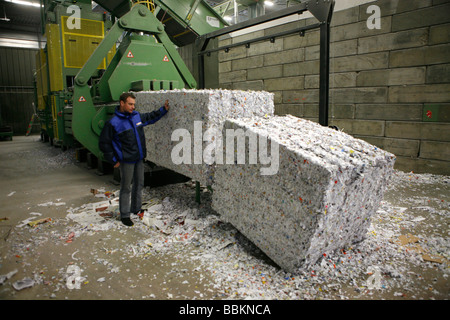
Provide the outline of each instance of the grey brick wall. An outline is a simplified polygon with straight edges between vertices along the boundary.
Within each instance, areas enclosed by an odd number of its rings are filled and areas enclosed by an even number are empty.
[[[405,171],[450,175],[450,0],[379,0],[334,13],[331,30],[330,103],[330,124],[336,125],[344,131],[397,155],[396,168]],[[267,90],[275,93],[276,114],[290,114],[318,122],[319,52],[319,30],[311,30],[302,37],[296,34],[278,38],[272,43],[268,41],[251,44],[250,48],[235,47],[226,52],[219,52],[219,88],[254,90]],[[315,23],[314,17],[232,38],[223,36],[218,43],[220,47],[233,43]],[[368,5],[378,5],[381,10],[381,29],[368,29],[366,22],[371,14],[366,13]]]

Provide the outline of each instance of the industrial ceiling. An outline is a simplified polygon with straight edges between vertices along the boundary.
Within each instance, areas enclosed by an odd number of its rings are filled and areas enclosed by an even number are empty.
[[[37,48],[45,46],[45,39],[42,39],[41,28],[40,0],[0,0],[0,46],[9,46]],[[273,0],[269,1],[259,0],[204,0],[220,14],[228,20],[230,24],[244,21],[255,16],[255,11],[251,9],[257,7],[257,15],[262,15],[282,9],[300,2],[299,0]],[[237,12],[238,15],[237,20],[235,15]]]

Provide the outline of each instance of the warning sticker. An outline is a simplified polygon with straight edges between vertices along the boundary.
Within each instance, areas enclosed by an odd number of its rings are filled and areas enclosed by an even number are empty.
[[[168,56],[166,54],[163,59],[164,62],[169,62]]]
[[[85,100],[84,96],[79,96],[81,97],[77,100],[80,102],[86,102],[86,98]]]
[[[219,28],[220,27],[220,23],[218,18],[210,16],[206,16],[206,22],[213,27]]]
[[[134,58],[134,56],[130,50],[127,55],[127,58]]]

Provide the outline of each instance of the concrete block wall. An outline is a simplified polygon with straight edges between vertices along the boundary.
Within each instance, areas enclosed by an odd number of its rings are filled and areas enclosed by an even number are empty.
[[[331,27],[330,72],[330,124],[336,125],[345,132],[393,153],[397,156],[396,166],[398,170],[450,175],[450,14],[450,0],[378,0],[334,13]],[[249,48],[242,46],[232,48],[227,52],[219,52],[219,87],[229,89],[252,90],[265,90],[275,93],[275,114],[281,115],[288,114],[318,122],[319,80],[319,30],[311,30],[304,35],[294,34],[275,39],[273,43],[269,41],[252,43]],[[223,36],[218,43],[220,47],[250,39],[272,34],[318,22],[315,18],[308,18],[234,37]],[[378,5],[381,14],[380,29],[369,29],[366,22],[373,13],[366,13],[369,5]]]

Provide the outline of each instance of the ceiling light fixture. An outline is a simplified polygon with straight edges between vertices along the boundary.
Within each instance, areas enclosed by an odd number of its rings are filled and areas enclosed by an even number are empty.
[[[275,4],[271,1],[264,1],[264,5],[269,6],[270,7],[274,5]]]
[[[19,0],[6,0],[4,1],[16,4],[30,6],[37,7],[41,7],[41,4],[39,3],[29,1]]]
[[[38,41],[28,40],[14,39],[0,38],[0,47],[14,47],[25,48],[40,49]]]
[[[3,18],[0,18],[0,21],[4,21],[9,22],[10,20],[11,19],[7,18],[5,9],[3,6],[4,16]]]

